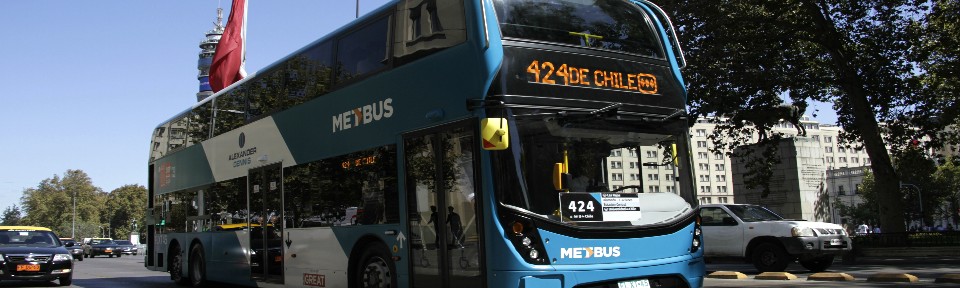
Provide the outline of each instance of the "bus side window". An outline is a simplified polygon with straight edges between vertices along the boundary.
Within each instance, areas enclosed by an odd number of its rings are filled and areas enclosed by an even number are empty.
[[[345,36],[338,41],[337,58],[337,82],[340,83],[378,71],[387,66],[385,59],[388,43],[387,39],[389,27],[389,17],[384,17],[361,28]]]
[[[465,42],[466,38],[463,1],[411,0],[397,3],[395,22],[394,48],[393,55],[401,62],[408,62],[436,51]]]

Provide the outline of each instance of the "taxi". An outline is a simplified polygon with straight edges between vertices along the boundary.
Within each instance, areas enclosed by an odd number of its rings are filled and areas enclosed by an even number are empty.
[[[34,280],[47,281],[58,280],[61,286],[70,286],[72,282],[73,258],[68,250],[61,243],[57,235],[48,228],[29,226],[0,226],[0,280]]]

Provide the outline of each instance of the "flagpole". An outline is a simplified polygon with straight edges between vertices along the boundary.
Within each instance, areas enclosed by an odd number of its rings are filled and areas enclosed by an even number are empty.
[[[356,18],[360,17],[359,16],[359,0],[356,0]]]

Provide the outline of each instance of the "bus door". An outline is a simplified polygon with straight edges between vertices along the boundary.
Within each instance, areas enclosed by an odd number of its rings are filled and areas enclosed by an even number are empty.
[[[250,170],[248,176],[249,186],[250,204],[248,216],[250,245],[250,260],[251,274],[255,280],[269,282],[282,283],[283,279],[283,209],[282,164],[276,163]]]
[[[479,200],[479,182],[477,178],[477,125],[468,125],[475,122],[467,121],[466,125],[455,125],[404,135],[404,152],[408,221],[407,229],[411,245],[407,259],[412,270],[412,287],[483,287],[482,237],[479,232],[481,213],[477,213]]]

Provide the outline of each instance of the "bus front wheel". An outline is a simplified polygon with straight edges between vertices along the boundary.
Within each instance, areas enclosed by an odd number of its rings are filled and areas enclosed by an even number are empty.
[[[370,288],[384,288],[397,287],[396,272],[395,265],[390,256],[385,246],[382,243],[370,244],[359,259],[355,277],[359,287]]]

